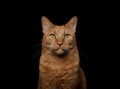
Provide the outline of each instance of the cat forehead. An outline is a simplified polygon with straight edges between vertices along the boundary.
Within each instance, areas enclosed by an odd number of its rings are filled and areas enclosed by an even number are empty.
[[[56,25],[53,27],[57,30],[65,30],[65,26],[63,25],[60,26]]]
[[[63,33],[67,32],[71,33],[72,31],[68,29],[70,28],[66,28],[65,25],[57,26],[59,25],[54,25],[54,26],[52,29],[51,27],[51,31],[58,33]]]

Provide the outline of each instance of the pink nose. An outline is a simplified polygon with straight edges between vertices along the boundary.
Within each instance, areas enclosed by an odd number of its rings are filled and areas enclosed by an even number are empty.
[[[58,41],[57,44],[58,45],[60,46],[64,44],[63,43],[62,41]]]

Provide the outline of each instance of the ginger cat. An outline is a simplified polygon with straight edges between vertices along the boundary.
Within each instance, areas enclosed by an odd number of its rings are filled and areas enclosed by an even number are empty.
[[[75,34],[76,30],[77,22],[77,16],[75,16],[68,21],[65,25],[57,26],[59,25],[54,25],[47,17],[43,16],[42,15],[42,19],[41,17],[43,33],[42,46],[42,53],[40,58],[39,69],[39,75],[38,88],[36,89],[86,89],[86,82],[85,75],[79,64],[80,64],[80,60],[78,51],[77,46]]]

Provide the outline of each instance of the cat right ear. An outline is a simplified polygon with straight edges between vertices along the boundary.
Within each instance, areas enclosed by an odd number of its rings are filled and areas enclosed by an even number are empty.
[[[53,24],[47,17],[43,16],[42,16],[41,20],[42,24],[43,33],[47,32],[47,29],[48,31],[50,27],[54,25]]]
[[[67,27],[75,33],[76,32],[77,20],[78,20],[77,16],[75,16],[71,18],[65,25]]]

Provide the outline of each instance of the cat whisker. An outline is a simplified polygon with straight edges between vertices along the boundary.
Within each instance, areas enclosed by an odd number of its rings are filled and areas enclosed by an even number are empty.
[[[43,46],[41,45],[43,44],[37,44],[33,46],[32,47],[32,48],[39,47]]]
[[[40,56],[41,51],[39,49],[39,51],[34,54],[33,54],[32,58],[34,58],[38,56]]]
[[[37,57],[40,56],[41,51],[42,47],[41,44],[36,44],[36,45],[32,46],[32,50],[34,52],[33,55],[31,56],[31,58],[35,58]],[[35,51],[35,52],[34,51]]]

